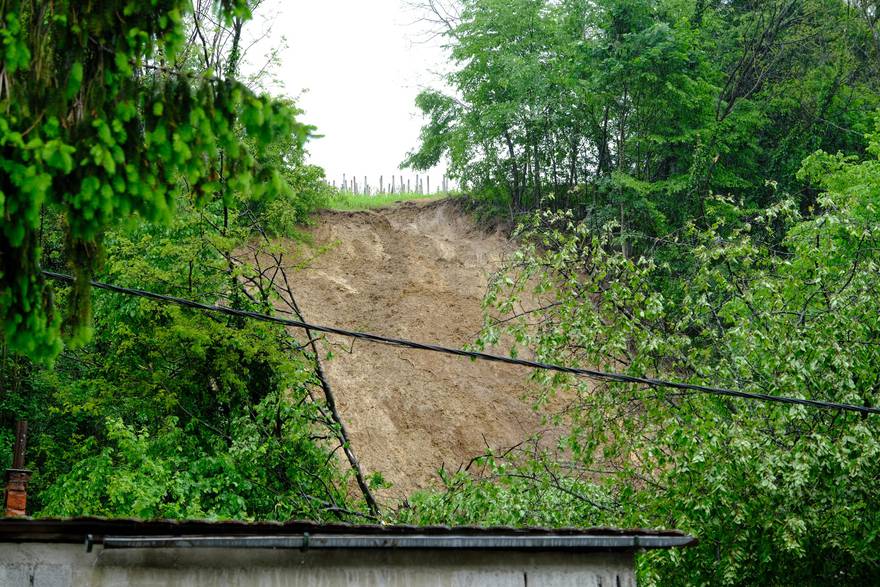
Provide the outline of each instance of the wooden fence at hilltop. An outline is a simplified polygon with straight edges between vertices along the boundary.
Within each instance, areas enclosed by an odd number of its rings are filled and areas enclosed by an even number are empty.
[[[434,192],[432,188],[431,177],[426,175],[422,176],[417,174],[414,178],[401,175],[390,175],[390,181],[386,182],[384,175],[379,175],[377,183],[371,184],[367,175],[363,177],[363,183],[359,182],[357,177],[343,174],[342,181],[338,183],[334,180],[330,182],[333,187],[343,192],[359,195],[368,195],[412,193],[429,195],[433,193],[440,194],[449,192],[450,185],[446,175],[442,176],[440,182],[434,186]]]

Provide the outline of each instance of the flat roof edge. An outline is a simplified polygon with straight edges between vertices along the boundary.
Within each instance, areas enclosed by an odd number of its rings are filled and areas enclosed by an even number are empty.
[[[28,542],[82,544],[104,544],[105,548],[179,548],[194,547],[275,548],[357,548],[543,550],[630,550],[689,546],[697,542],[694,537],[674,530],[599,528],[544,528],[419,526],[375,524],[327,524],[305,521],[275,522],[209,521],[203,520],[147,520],[88,518],[42,519],[20,518],[0,518],[0,543],[24,543]]]
[[[426,535],[386,535],[382,536],[349,534],[313,535],[305,534],[300,536],[200,536],[178,537],[174,536],[126,537],[106,536],[102,542],[105,549],[132,548],[229,548],[312,549],[418,549],[489,550],[566,551],[623,550],[651,549],[681,547],[691,545],[696,540],[689,536],[649,536],[627,535],[605,536],[596,535],[580,536],[510,536],[496,535],[472,536],[451,534],[446,536]]]

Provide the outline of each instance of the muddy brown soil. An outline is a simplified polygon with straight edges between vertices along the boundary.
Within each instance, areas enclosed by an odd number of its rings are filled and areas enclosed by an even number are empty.
[[[502,232],[484,230],[449,200],[404,203],[372,211],[322,213],[309,231],[313,242],[309,245],[288,243],[298,259],[311,258],[307,265],[294,274],[296,295],[307,321],[457,347],[472,343],[482,324],[481,304],[490,276],[513,246]],[[367,474],[378,470],[393,486],[379,494],[386,500],[399,499],[413,491],[435,484],[440,466],[454,470],[488,448],[503,449],[520,442],[542,427],[527,398],[527,369],[381,345],[329,336],[324,348],[332,348],[334,356],[325,366],[343,418],[350,429],[353,447]]]

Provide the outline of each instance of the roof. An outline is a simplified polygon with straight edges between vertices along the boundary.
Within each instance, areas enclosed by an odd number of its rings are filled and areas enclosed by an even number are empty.
[[[323,548],[332,549],[361,548],[503,550],[581,551],[634,550],[688,546],[697,543],[695,538],[675,530],[620,529],[610,528],[521,528],[503,527],[322,524],[307,521],[273,522],[143,520],[127,519],[85,518],[55,519],[4,518],[0,520],[0,542],[45,542],[58,543],[101,544],[106,548],[209,547],[246,548]]]

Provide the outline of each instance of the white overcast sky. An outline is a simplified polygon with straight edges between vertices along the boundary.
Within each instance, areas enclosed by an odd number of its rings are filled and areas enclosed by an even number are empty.
[[[316,126],[323,137],[309,143],[310,161],[325,168],[329,181],[341,182],[343,173],[357,176],[360,184],[367,175],[373,187],[381,174],[387,183],[392,174],[415,177],[409,170],[402,171],[397,168],[408,151],[416,147],[422,118],[414,104],[415,97],[425,86],[440,87],[438,72],[446,68],[446,55],[441,38],[431,39],[423,24],[416,22],[420,15],[404,0],[267,0],[256,13],[250,31],[253,36],[271,27],[267,40],[249,49],[246,59],[251,68],[262,64],[261,59],[271,48],[280,48],[275,74],[286,93],[298,98],[298,104],[305,112],[301,119]],[[432,191],[438,185],[443,169],[430,171]]]

